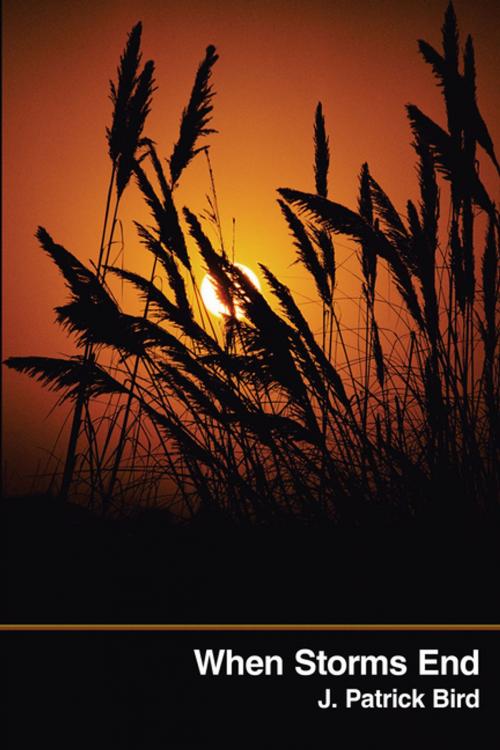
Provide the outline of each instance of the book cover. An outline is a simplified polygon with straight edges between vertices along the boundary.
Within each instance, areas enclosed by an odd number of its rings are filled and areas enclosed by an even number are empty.
[[[499,256],[498,174],[498,6],[490,2],[303,1],[73,2],[25,0],[3,6],[4,76],[3,391],[2,514],[7,532],[7,585],[0,636],[9,658],[9,748],[42,742],[99,747],[322,746],[342,733],[355,744],[366,730],[401,738],[438,720],[445,731],[478,732],[496,712],[499,661],[498,322]]]

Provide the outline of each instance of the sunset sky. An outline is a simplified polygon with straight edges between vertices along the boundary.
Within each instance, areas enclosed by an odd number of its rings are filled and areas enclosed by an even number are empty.
[[[177,136],[181,111],[187,102],[197,66],[208,44],[214,44],[220,56],[212,76],[215,91],[213,125],[219,132],[209,138],[224,231],[230,242],[233,216],[236,221],[236,260],[256,270],[259,261],[264,262],[307,303],[309,288],[302,280],[285,223],[276,204],[276,187],[314,190],[312,132],[315,105],[323,101],[332,155],[329,195],[336,201],[355,207],[360,165],[367,160],[373,173],[403,212],[406,200],[416,194],[414,155],[403,105],[411,101],[443,123],[441,100],[431,72],[418,54],[416,39],[423,38],[438,48],[445,1],[353,0],[185,0],[74,0],[70,4],[52,0],[18,0],[3,4],[4,92],[3,147],[3,355],[53,355],[73,353],[71,341],[54,323],[53,308],[65,300],[64,283],[33,237],[39,224],[84,262],[97,257],[110,165],[104,131],[110,121],[109,78],[113,78],[129,30],[140,19],[143,23],[143,59],[155,60],[157,89],[146,129],[162,156],[169,156]],[[60,410],[48,415],[56,397],[28,378],[3,369],[3,462],[7,492],[25,491],[31,484],[25,477],[43,465],[66,415]],[[455,6],[463,41],[469,31],[475,40],[479,104],[499,150],[498,94],[500,5],[493,0],[457,0]],[[135,185],[127,190],[122,213],[126,265],[147,272],[151,264],[141,251],[131,220],[147,218]],[[200,157],[186,170],[176,202],[198,213],[205,208],[209,184],[205,159]],[[339,293],[354,294],[356,286],[347,274],[339,277]],[[341,265],[351,252],[347,244],[339,238],[336,258]]]

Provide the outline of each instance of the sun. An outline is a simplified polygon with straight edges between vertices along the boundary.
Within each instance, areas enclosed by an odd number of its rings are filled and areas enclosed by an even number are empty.
[[[216,317],[229,316],[230,312],[226,305],[222,303],[218,295],[216,286],[211,276],[208,273],[203,279],[200,289],[202,298],[206,308],[211,313]],[[252,270],[240,263],[233,264],[240,269],[250,281],[257,290],[261,292],[261,286],[258,278]],[[235,315],[240,321],[244,316],[243,311],[239,305],[235,303]]]

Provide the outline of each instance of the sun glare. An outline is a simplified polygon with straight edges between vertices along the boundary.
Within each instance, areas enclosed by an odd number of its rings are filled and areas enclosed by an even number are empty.
[[[228,316],[230,313],[226,305],[223,304],[218,295],[216,286],[211,276],[208,273],[203,279],[200,290],[203,301],[208,311],[217,317]],[[261,291],[261,286],[258,278],[254,272],[243,264],[235,263],[234,265],[240,269],[247,277],[257,290]],[[235,303],[235,314],[238,319],[242,319],[244,315],[243,311],[239,305]]]

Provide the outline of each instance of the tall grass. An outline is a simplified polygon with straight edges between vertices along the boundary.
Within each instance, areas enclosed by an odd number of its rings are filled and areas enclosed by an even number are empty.
[[[217,55],[211,45],[199,67],[166,173],[153,143],[141,135],[151,102],[153,63],[139,72],[140,24],[131,32],[112,91],[114,114],[108,137],[112,174],[98,261],[94,270],[86,267],[40,228],[37,238],[64,275],[72,300],[57,309],[58,320],[75,338],[83,353],[76,358],[10,357],[5,364],[58,390],[76,405],[60,492],[83,498],[107,512],[129,512],[145,504],[176,503],[184,516],[209,511],[239,521],[268,522],[285,517],[360,523],[375,516],[414,515],[424,508],[444,508],[448,514],[466,507],[490,510],[498,505],[498,415],[500,376],[498,354],[499,216],[478,171],[477,151],[481,148],[500,172],[494,148],[476,99],[474,48],[469,36],[462,54],[455,15],[451,3],[444,16],[442,53],[420,40],[420,52],[436,77],[444,98],[447,126],[442,128],[413,104],[407,110],[417,162],[419,199],[398,210],[365,163],[361,168],[357,210],[338,204],[328,195],[329,143],[321,103],[315,111],[313,130],[315,194],[280,187],[278,203],[305,274],[312,276],[322,311],[322,329],[318,337],[288,287],[262,264],[267,290],[261,294],[226,254],[208,151],[199,140],[210,134],[214,92],[210,80]],[[132,175],[150,211],[152,226],[135,224],[145,252],[152,257],[149,278],[109,264],[109,254],[121,196]],[[350,237],[359,247],[361,298],[353,301],[362,320],[359,351],[353,356],[352,334],[341,325],[337,298],[336,234]],[[201,151],[207,155],[212,196],[207,219],[217,227],[215,246],[199,216],[176,204],[176,188],[185,170]],[[201,299],[192,268],[192,246],[197,249],[228,311],[221,326],[216,326]],[[108,284],[114,276],[133,286],[144,303],[142,315],[123,312]],[[391,278],[395,330],[385,333],[379,319],[384,296],[378,289],[381,270]],[[449,194],[450,222],[443,218]]]

